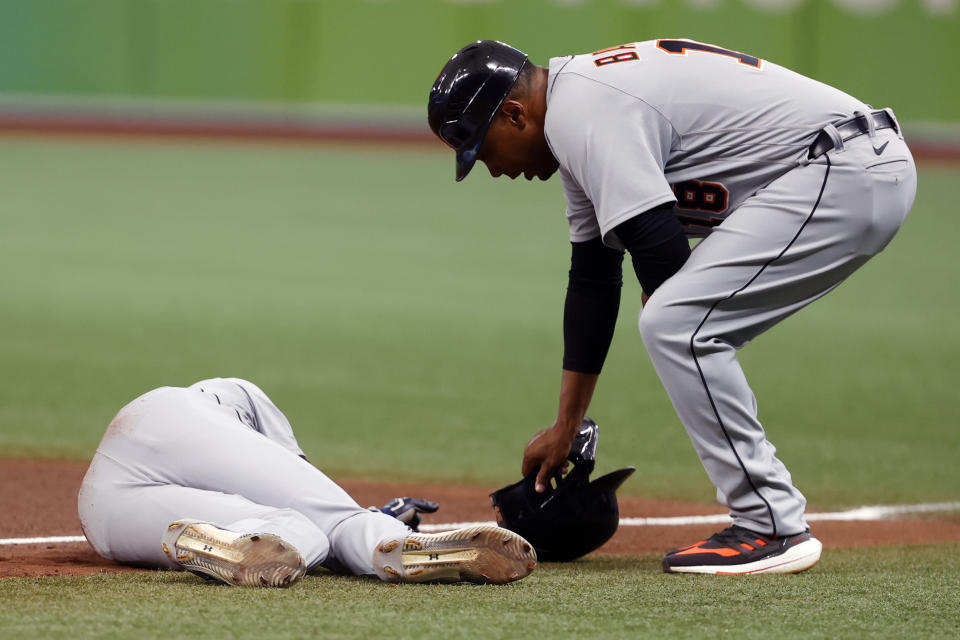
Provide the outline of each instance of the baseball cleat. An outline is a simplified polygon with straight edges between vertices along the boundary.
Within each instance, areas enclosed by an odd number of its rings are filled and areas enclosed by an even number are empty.
[[[374,552],[374,564],[376,575],[386,582],[469,582],[479,584],[502,584],[525,578],[536,566],[536,552],[530,544],[520,536],[506,529],[491,525],[481,525],[435,534],[410,532],[406,537],[383,540]]]
[[[167,556],[171,557],[185,569],[203,577],[235,586],[273,587],[287,587],[298,581],[306,572],[305,562],[297,550],[278,536],[263,533],[239,534],[204,523],[188,523],[174,522],[169,525],[168,532],[177,536],[172,550],[164,541],[161,546]]]
[[[669,573],[694,573],[724,575],[740,575],[764,573],[798,573],[813,567],[819,560],[822,548],[821,542],[806,532],[791,536],[768,536],[734,525],[696,544],[671,551],[664,556],[662,563],[663,571]]]

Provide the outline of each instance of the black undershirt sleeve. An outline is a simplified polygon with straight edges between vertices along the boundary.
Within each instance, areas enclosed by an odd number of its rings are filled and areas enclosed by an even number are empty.
[[[599,237],[585,242],[572,243],[571,264],[563,317],[564,349],[563,366],[565,370],[596,374],[600,373],[613,337],[619,306],[622,283],[622,252],[605,246]],[[631,254],[634,269],[644,291],[649,295],[680,268],[689,256],[690,250],[683,228],[673,213],[672,203],[649,210],[615,227],[614,233]]]
[[[679,270],[690,255],[690,247],[683,227],[673,212],[673,203],[668,203],[627,220],[614,228],[613,232],[630,253],[635,273],[645,293],[649,296],[664,282]]]
[[[587,373],[600,373],[613,335],[619,307],[622,282],[622,270],[623,252],[606,247],[599,237],[589,241],[572,243],[571,264],[563,317],[564,339],[563,369]]]

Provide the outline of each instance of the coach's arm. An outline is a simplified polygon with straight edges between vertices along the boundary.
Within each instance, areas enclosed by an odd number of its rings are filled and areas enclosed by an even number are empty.
[[[588,241],[572,244],[571,265],[563,319],[564,345],[563,369],[557,419],[552,426],[537,433],[526,446],[522,466],[524,476],[539,466],[536,491],[544,491],[550,475],[555,469],[563,467],[577,431],[588,408],[614,333],[619,307],[622,284],[622,252],[605,246],[599,237]],[[682,266],[691,251],[682,227],[672,211],[672,203],[668,203],[627,220],[613,229],[618,238],[631,254],[634,269],[643,289],[643,301]]]

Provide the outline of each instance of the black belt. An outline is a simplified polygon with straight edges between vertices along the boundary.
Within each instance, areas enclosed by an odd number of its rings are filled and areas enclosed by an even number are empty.
[[[878,130],[891,128],[899,132],[899,124],[888,109],[873,111],[866,114],[856,115],[833,124],[840,138],[843,142],[870,132],[870,127],[867,118],[872,118],[874,125],[874,130]],[[808,159],[814,159],[835,148],[836,144],[833,137],[825,130],[821,130],[808,150]]]

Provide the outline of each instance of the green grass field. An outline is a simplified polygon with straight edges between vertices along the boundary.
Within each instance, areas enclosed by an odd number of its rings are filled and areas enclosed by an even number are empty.
[[[289,590],[246,590],[206,584],[190,574],[175,573],[104,575],[86,578],[6,579],[0,585],[0,628],[5,638],[151,638],[156,637],[363,638],[681,638],[938,638],[955,637],[960,627],[960,545],[837,550],[829,554],[812,573],[790,576],[756,576],[748,579],[660,574],[658,557],[622,558],[594,557],[567,565],[545,564],[523,581],[503,587],[414,585],[386,586],[373,580],[326,575],[310,576]]]
[[[185,144],[0,138],[0,221],[0,453],[87,460],[115,411],[149,388],[220,375],[246,377],[260,384],[288,414],[310,459],[333,476],[504,484],[518,478],[523,443],[554,417],[561,352],[560,322],[569,251],[559,183],[494,182],[479,171],[457,186],[448,153],[233,144]],[[627,559],[593,558],[568,566],[546,565],[522,583],[502,588],[385,586],[368,580],[313,576],[291,590],[266,593],[210,587],[185,574],[114,575],[80,579],[11,579],[0,582],[0,637],[184,637],[201,633],[250,637],[534,637],[572,633],[582,637],[941,637],[960,633],[960,547],[942,546],[830,551],[810,574],[739,581],[663,576],[654,557]],[[741,353],[771,439],[815,508],[960,499],[960,414],[955,399],[960,366],[958,278],[960,271],[952,236],[958,172],[923,167],[915,211],[890,247],[835,293],[760,338]],[[590,414],[601,424],[599,470],[630,464],[640,469],[622,490],[635,495],[711,502],[714,494],[643,350],[636,328],[640,287],[631,281],[625,288],[619,330]]]

